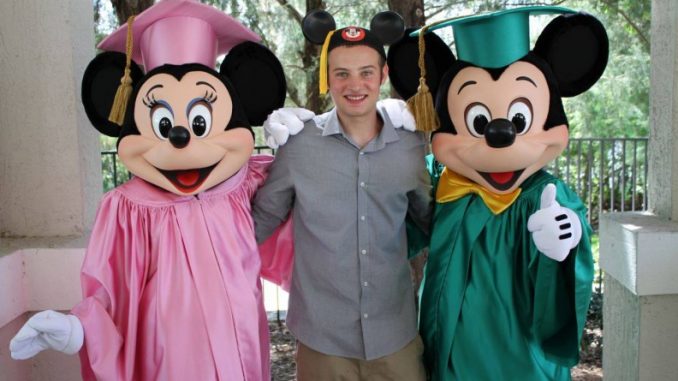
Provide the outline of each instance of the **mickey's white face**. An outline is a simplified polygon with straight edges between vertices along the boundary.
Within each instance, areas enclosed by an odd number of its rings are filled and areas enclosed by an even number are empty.
[[[138,91],[134,106],[134,119],[140,135],[126,135],[120,142],[118,149],[121,160],[133,174],[178,195],[193,195],[213,187],[235,174],[249,159],[254,146],[253,134],[246,128],[234,128],[225,130],[232,116],[232,99],[224,83],[212,74],[202,71],[191,71],[178,80],[172,75],[160,72],[147,79]]]
[[[436,159],[450,169],[496,193],[510,193],[520,186],[527,178],[560,154],[568,143],[568,130],[565,124],[543,130],[549,112],[550,94],[546,78],[538,68],[530,63],[519,61],[509,66],[495,82],[486,70],[475,67],[464,68],[455,76],[448,90],[448,111],[458,134],[438,133],[433,136],[432,147]]]

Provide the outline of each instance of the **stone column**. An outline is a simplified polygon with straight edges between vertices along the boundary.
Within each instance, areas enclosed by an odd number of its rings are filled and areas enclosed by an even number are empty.
[[[675,352],[678,347],[678,105],[678,4],[673,0],[652,0],[650,126],[648,195],[649,211],[645,213],[613,213],[603,216],[600,227],[600,266],[605,271],[604,290],[604,333],[603,372],[606,380],[672,380],[678,378],[678,363]]]
[[[0,6],[0,237],[48,237],[81,235],[92,223],[97,203],[101,195],[101,177],[98,134],[88,121],[80,101],[80,83],[85,67],[94,55],[93,11],[91,2],[80,0],[54,1],[32,0],[3,0]]]

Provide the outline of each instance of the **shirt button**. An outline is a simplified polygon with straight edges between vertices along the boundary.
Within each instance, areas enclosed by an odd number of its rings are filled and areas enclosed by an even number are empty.
[[[360,187],[365,187],[365,182],[360,182]]]
[[[361,216],[360,219],[363,221],[365,221],[365,216]]]
[[[366,313],[362,315],[364,316],[363,317],[366,319],[370,316]]]
[[[361,252],[361,254],[365,255],[366,253],[367,255],[367,250],[363,249]]]
[[[365,153],[361,151],[360,153],[359,151],[359,155],[361,155],[361,156],[365,154]]]
[[[368,282],[364,281],[366,282],[363,282],[363,286],[366,287],[368,286]]]

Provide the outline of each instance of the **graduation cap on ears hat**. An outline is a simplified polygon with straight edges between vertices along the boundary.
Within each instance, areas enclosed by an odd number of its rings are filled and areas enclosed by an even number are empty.
[[[507,66],[528,54],[530,50],[529,31],[529,16],[541,14],[568,14],[577,12],[568,8],[555,6],[530,6],[503,10],[490,13],[459,17],[444,20],[431,24],[411,33],[411,36],[419,36],[419,67],[421,74],[418,91],[408,102],[420,130],[429,131],[437,129],[438,123],[433,106],[432,96],[426,84],[426,75],[424,58],[426,46],[424,36],[427,32],[447,27],[452,27],[458,59],[483,68],[499,68]]]
[[[196,0],[162,0],[135,17],[133,22],[122,26],[107,37],[98,46],[101,50],[127,53],[128,27],[131,23],[131,58],[143,66],[146,72],[165,64],[174,64],[199,63],[211,68],[215,67],[217,56],[227,52],[236,45],[245,41],[260,42],[260,37],[229,15],[211,6],[203,4]]]
[[[131,60],[142,64],[146,72],[166,64],[181,65],[191,63],[202,64],[213,69],[218,55],[226,53],[237,44],[247,41],[259,42],[261,38],[230,16],[211,6],[202,4],[196,0],[163,0],[135,16],[130,17],[127,23],[106,37],[98,46],[101,50],[126,53],[126,64],[123,77],[116,93],[109,117],[110,122],[122,125],[125,113],[125,109],[132,92]]]

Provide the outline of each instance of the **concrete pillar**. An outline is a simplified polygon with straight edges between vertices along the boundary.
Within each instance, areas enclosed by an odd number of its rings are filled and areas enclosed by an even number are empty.
[[[678,362],[675,354],[678,347],[678,137],[678,4],[673,0],[652,0],[650,125],[648,195],[649,213],[613,213],[602,216],[600,228],[600,265],[605,272],[604,289],[604,331],[603,372],[606,380],[674,380],[678,378]]]
[[[92,224],[98,200],[101,196],[101,176],[98,135],[87,119],[80,101],[80,83],[85,66],[95,56],[92,1],[75,0],[59,1],[27,0],[2,0],[0,4],[0,237],[45,237],[81,235]]]

